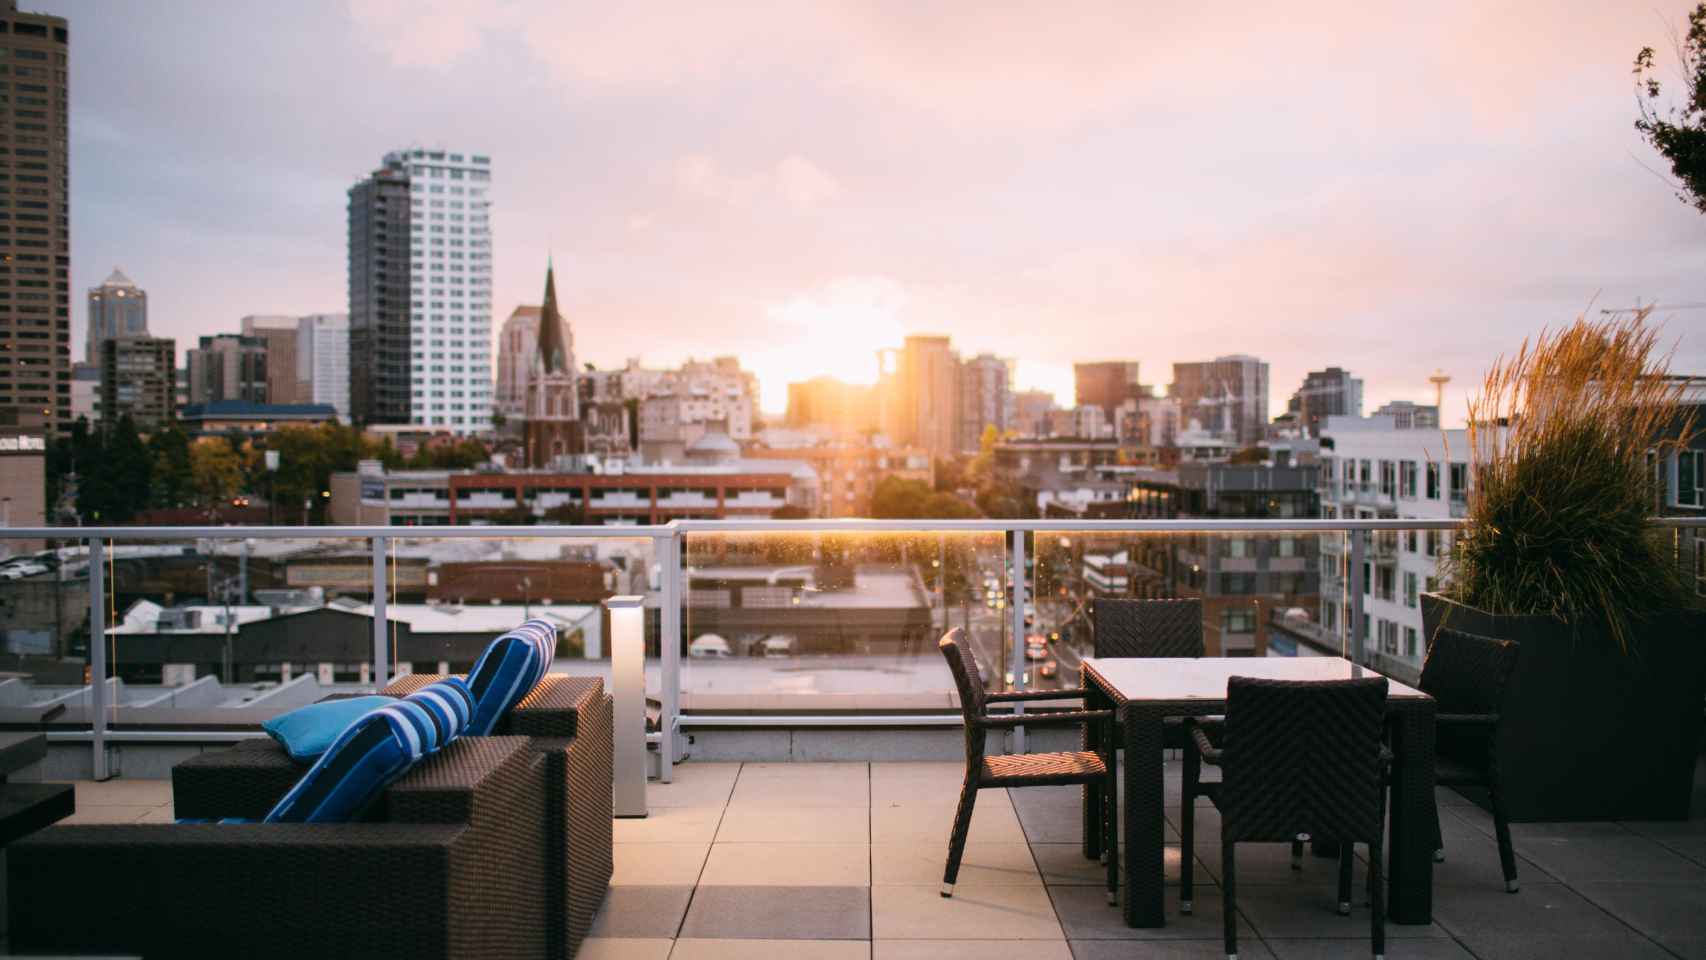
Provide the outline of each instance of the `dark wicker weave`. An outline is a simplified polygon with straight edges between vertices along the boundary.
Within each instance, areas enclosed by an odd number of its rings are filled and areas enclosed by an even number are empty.
[[[1495,743],[1505,688],[1518,656],[1518,644],[1448,629],[1440,629],[1430,646],[1418,687],[1433,696],[1438,703],[1435,781],[1438,785],[1484,787],[1488,790],[1503,875],[1508,893],[1520,889],[1508,822],[1501,799]],[[1435,817],[1436,859],[1443,859],[1443,843]]]
[[[548,892],[551,957],[573,957],[606,893],[613,871],[611,784],[612,778],[612,705],[600,679],[549,674],[498,725],[501,733],[526,736],[547,762],[549,829],[545,842],[552,852],[549,882],[538,889]],[[305,771],[271,739],[256,739],[225,751],[203,753],[173,768],[174,809],[179,817],[213,819],[232,817],[257,819],[265,815]],[[401,697],[443,677],[417,674],[396,679],[384,692]]]
[[[1310,682],[1284,681],[1234,677],[1229,680],[1222,747],[1216,747],[1195,723],[1189,725],[1194,747],[1185,751],[1182,791],[1181,913],[1191,913],[1195,798],[1207,796],[1221,812],[1225,951],[1229,958],[1237,954],[1235,848],[1237,842],[1289,842],[1301,834],[1337,841],[1340,845],[1339,912],[1349,914],[1353,843],[1368,845],[1373,953],[1377,959],[1384,956],[1384,905],[1381,884],[1386,773],[1390,756],[1382,742],[1388,684],[1384,678]],[[1222,767],[1221,782],[1200,781],[1201,762]]]
[[[537,892],[546,882],[545,759],[522,738],[463,738],[418,765],[384,793],[378,821],[353,824],[143,824],[55,826],[9,847],[10,950],[23,953],[138,954],[152,958],[495,958],[537,960],[548,956],[547,908]]]
[[[1181,658],[1205,656],[1202,601],[1195,598],[1171,598],[1167,599],[1097,599],[1092,601],[1090,608],[1095,657]]]
[[[966,772],[953,826],[941,895],[951,898],[969,830],[978,789],[1102,783],[1107,807],[1100,819],[1110,852],[1116,848],[1115,765],[1111,751],[1105,754],[1087,751],[1013,755],[985,756],[988,730],[1021,726],[1110,724],[1112,711],[1081,711],[991,717],[986,710],[989,703],[1083,697],[1082,689],[987,694],[976,661],[962,639],[962,631],[956,627],[938,643],[956,682],[964,719],[966,754]],[[1109,903],[1116,902],[1118,860],[1110,855],[1107,877]]]
[[[1202,601],[1196,598],[1141,599],[1118,598],[1099,598],[1091,601],[1089,614],[1092,630],[1094,657],[1171,658],[1199,658],[1205,655]],[[1102,808],[1099,785],[1091,784],[1084,788],[1083,854],[1086,858],[1095,859],[1102,855],[1100,840],[1102,832],[1095,813]],[[1163,736],[1165,749],[1182,749],[1188,744],[1178,717],[1167,720]],[[1083,750],[1099,751],[1098,731],[1093,727],[1085,727]]]

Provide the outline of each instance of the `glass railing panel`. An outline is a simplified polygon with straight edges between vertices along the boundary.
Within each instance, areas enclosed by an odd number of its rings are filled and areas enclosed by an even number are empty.
[[[660,656],[664,573],[660,553],[650,536],[622,536],[620,528],[605,528],[608,532],[575,537],[526,535],[467,538],[395,535],[387,541],[386,615],[391,673],[466,673],[491,640],[531,618],[553,624],[558,638],[551,671],[577,676],[598,676],[610,686],[612,637],[603,600],[616,595],[643,596],[647,697],[661,702],[664,683]]]
[[[813,532],[711,533],[695,531],[684,537],[682,697],[684,712],[807,712],[822,711],[903,712],[950,709],[954,684],[936,645],[942,633],[955,626],[966,630],[987,690],[1008,687],[1010,586],[1005,536],[999,532],[957,533],[865,533]]]
[[[229,535],[194,539],[114,539],[102,547],[106,656],[114,721],[136,726],[210,730],[252,727],[269,718],[331,695],[371,690],[371,644],[351,606],[372,599],[368,540],[327,535],[295,538],[245,537],[237,527]]]

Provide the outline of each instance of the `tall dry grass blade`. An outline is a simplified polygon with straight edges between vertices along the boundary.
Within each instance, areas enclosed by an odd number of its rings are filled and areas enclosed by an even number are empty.
[[[1688,601],[1685,580],[1650,524],[1657,504],[1655,465],[1691,439],[1696,425],[1682,401],[1685,383],[1668,377],[1669,354],[1658,350],[1657,330],[1647,325],[1650,308],[1597,321],[1580,318],[1562,330],[1544,330],[1510,357],[1495,362],[1468,406],[1469,457],[1474,478],[1466,506],[1469,523],[1446,561],[1448,589],[1458,601],[1500,614],[1546,614],[1571,624],[1603,626],[1623,649],[1629,650],[1636,621]]]

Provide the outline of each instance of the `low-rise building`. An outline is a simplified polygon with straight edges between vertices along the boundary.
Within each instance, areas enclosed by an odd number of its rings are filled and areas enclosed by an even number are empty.
[[[337,410],[329,404],[270,404],[231,400],[187,404],[178,417],[186,431],[193,435],[206,434],[222,434],[234,431],[253,434],[265,433],[287,424],[315,424],[337,422]]]
[[[878,483],[888,476],[934,484],[934,474],[929,453],[921,448],[895,448],[880,444],[850,441],[828,441],[812,445],[796,447],[754,447],[745,455],[753,460],[804,462],[816,472],[819,485],[818,517],[831,518],[871,516],[872,495]]]
[[[334,523],[410,526],[511,523],[566,517],[589,524],[655,524],[677,519],[768,518],[787,505],[814,513],[818,508],[818,478],[810,466],[797,460],[728,459],[720,461],[665,465],[627,465],[613,472],[407,470],[389,472],[369,461],[360,472],[333,474],[331,487],[332,519]]]

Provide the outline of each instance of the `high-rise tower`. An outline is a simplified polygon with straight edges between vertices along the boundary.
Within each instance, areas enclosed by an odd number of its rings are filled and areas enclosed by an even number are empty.
[[[15,0],[7,0],[0,8],[0,53],[8,64],[9,102],[0,108],[0,127],[11,149],[0,153],[0,179],[10,183],[10,226],[0,234],[0,361],[0,431],[46,432],[70,425],[71,415],[70,278],[67,122],[68,28],[65,18],[18,12]]]
[[[88,289],[88,332],[86,348],[86,362],[98,364],[102,362],[101,342],[117,337],[142,337],[148,335],[146,291],[140,288],[117,267],[101,285]]]
[[[382,167],[349,191],[351,407],[356,420],[371,423],[406,423],[464,434],[489,431],[492,413],[490,159],[484,156],[444,150],[410,149],[387,153]]]

